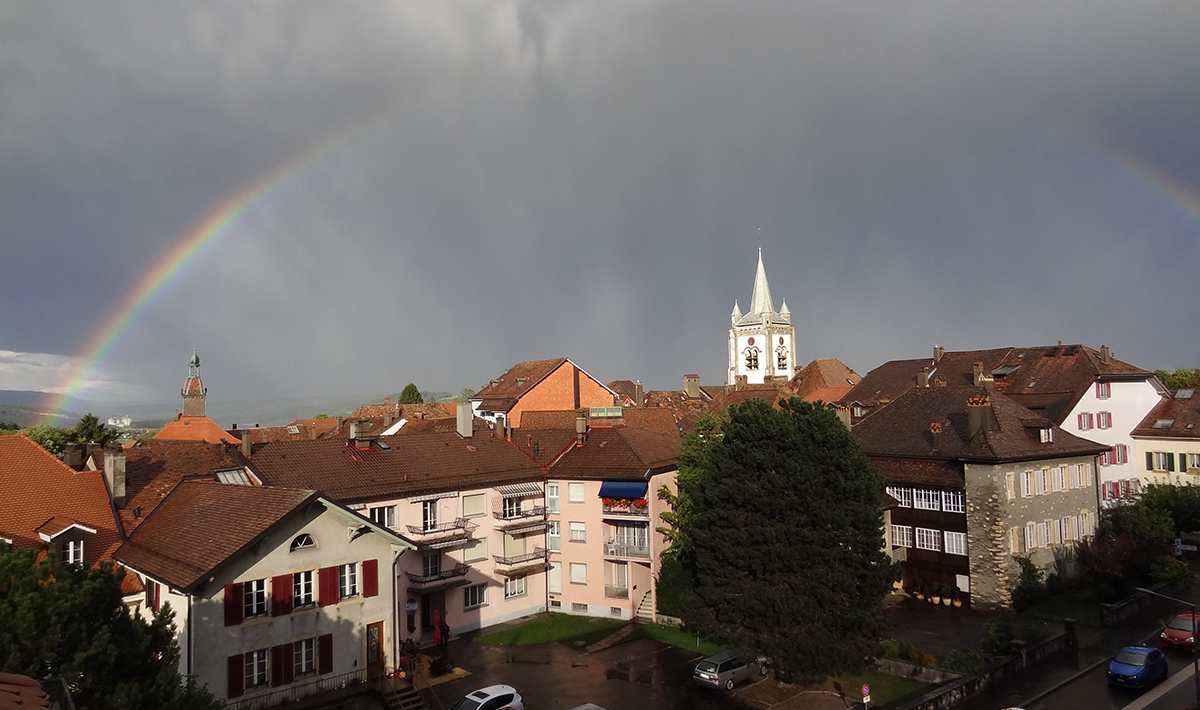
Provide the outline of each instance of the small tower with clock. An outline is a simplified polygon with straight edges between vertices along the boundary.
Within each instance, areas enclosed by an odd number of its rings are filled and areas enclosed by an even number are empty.
[[[742,376],[746,384],[761,384],[774,381],[783,382],[791,379],[795,370],[795,334],[785,300],[778,312],[774,311],[771,295],[764,269],[760,247],[754,286],[749,310],[744,315],[735,300],[728,337],[728,384],[735,385]]]

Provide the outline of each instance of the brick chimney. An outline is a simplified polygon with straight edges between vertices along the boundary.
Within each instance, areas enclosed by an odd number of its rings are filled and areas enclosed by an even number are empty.
[[[252,455],[252,448],[251,433],[248,429],[241,432],[241,451],[244,456],[249,457]]]
[[[920,388],[925,388],[929,387],[929,377],[930,373],[928,367],[924,367],[922,371],[917,373],[917,386]]]
[[[697,374],[688,374],[683,377],[685,394],[690,398],[697,399],[700,397],[700,376]]]
[[[119,445],[112,445],[114,447],[105,449],[104,456],[104,465],[105,479],[114,505],[121,510],[126,506],[126,458]]]
[[[935,364],[943,357],[945,352],[944,347],[939,345],[934,345],[934,355],[933,360]]]
[[[464,438],[470,438],[473,434],[473,414],[472,405],[468,402],[460,402],[457,407],[456,414],[456,423],[457,433]]]
[[[370,448],[370,441],[369,432],[371,425],[369,421],[360,418],[360,419],[350,424],[350,429],[349,438],[356,449],[362,450],[366,450]]]
[[[586,442],[587,436],[587,416],[585,410],[578,410],[576,418],[576,429],[577,445],[581,446]]]
[[[642,407],[644,400],[644,391],[642,382],[639,380],[634,383],[634,407]]]
[[[1109,347],[1106,345],[1102,345],[1100,352],[1100,356],[1101,362],[1107,365],[1111,363],[1111,353]]]
[[[994,415],[990,398],[986,395],[969,397],[966,403],[968,418],[969,434],[972,439],[981,431],[992,431],[994,427]]]

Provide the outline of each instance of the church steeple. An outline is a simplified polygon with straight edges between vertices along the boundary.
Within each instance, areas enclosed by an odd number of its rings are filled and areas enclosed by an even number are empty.
[[[793,376],[795,369],[795,330],[791,323],[791,315],[785,300],[780,311],[775,311],[760,247],[751,302],[748,310],[744,315],[735,303],[728,340],[729,367],[727,384],[760,384],[785,381]]]
[[[207,391],[202,382],[199,373],[200,361],[194,348],[192,357],[189,363],[189,374],[181,391],[182,401],[182,416],[205,416],[205,400]]]
[[[770,290],[765,273],[762,258],[761,248],[759,248],[758,261],[751,304],[748,314],[758,315],[774,313],[773,305]]]

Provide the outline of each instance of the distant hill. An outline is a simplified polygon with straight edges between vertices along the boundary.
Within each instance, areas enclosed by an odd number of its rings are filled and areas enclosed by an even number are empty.
[[[49,395],[46,393],[38,391],[24,391],[0,390],[0,405],[39,405],[47,399]]]
[[[72,427],[76,425],[81,417],[73,412],[58,412],[43,422],[43,408],[38,406],[0,404],[0,421],[9,422],[14,422],[22,428],[28,427],[40,423],[45,423],[57,426],[65,426]]]

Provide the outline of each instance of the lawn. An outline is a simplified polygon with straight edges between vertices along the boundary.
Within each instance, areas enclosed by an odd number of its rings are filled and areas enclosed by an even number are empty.
[[[1101,625],[1099,606],[1099,600],[1092,587],[1081,586],[1062,590],[1041,600],[1020,614],[1044,619],[1059,620],[1066,618],[1074,618],[1082,623],[1097,626]]]
[[[667,644],[699,653],[706,656],[725,650],[726,646],[699,637],[694,633],[677,628],[658,624],[648,624],[642,626],[634,636],[645,636]]]
[[[861,700],[861,686],[865,684],[870,685],[871,706],[881,707],[916,698],[932,689],[934,685],[910,678],[889,675],[875,670],[868,670],[860,674],[835,679],[841,686],[846,697],[852,700]]]
[[[501,645],[516,645],[541,643],[549,641],[558,641],[572,646],[576,641],[583,641],[585,645],[590,645],[610,635],[627,623],[620,620],[568,615],[553,613],[520,626],[479,637],[477,642]]]

